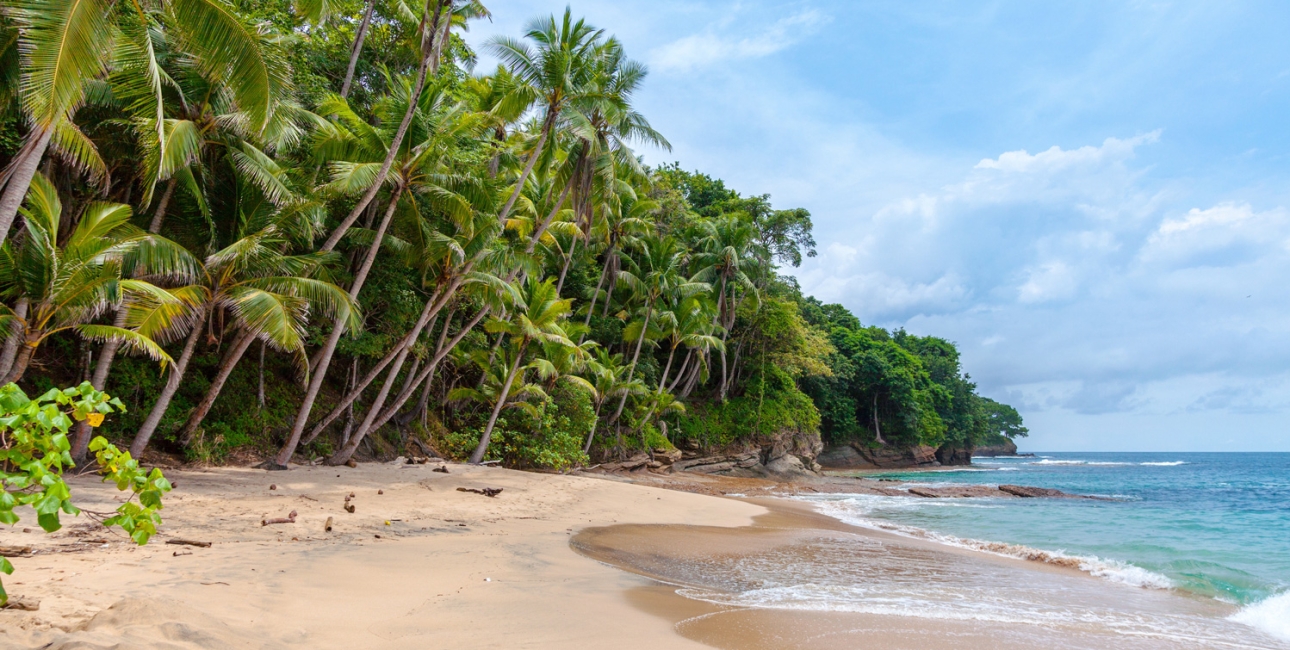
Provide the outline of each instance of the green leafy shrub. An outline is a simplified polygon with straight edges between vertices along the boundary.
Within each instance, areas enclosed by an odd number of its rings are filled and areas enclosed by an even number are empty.
[[[15,383],[0,387],[0,497],[0,524],[14,525],[20,520],[14,508],[29,506],[35,510],[39,526],[48,533],[61,529],[60,513],[79,515],[82,511],[72,503],[70,490],[62,476],[64,470],[74,466],[67,434],[76,421],[87,421],[93,427],[100,426],[107,414],[126,410],[121,401],[95,389],[87,381],[79,386],[62,390],[52,389],[32,401]],[[111,513],[84,512],[106,526],[119,526],[139,545],[146,544],[160,523],[161,496],[172,488],[159,469],[144,472],[129,453],[120,451],[100,435],[91,440],[90,447],[104,481],[114,482],[119,490],[131,492],[131,497]],[[14,567],[7,559],[0,557],[0,573],[12,574]],[[8,596],[0,582],[0,606],[7,602]]]
[[[696,404],[688,411],[680,416],[676,439],[696,440],[705,447],[720,447],[731,443],[740,438],[789,431],[812,433],[819,432],[820,414],[812,400],[798,389],[794,380],[787,372],[775,365],[766,365],[763,372],[754,372],[745,385],[746,389],[742,396],[719,402]]]

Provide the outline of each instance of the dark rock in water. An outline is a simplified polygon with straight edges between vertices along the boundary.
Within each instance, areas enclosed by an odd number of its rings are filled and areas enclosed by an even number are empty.
[[[973,456],[982,457],[1017,456],[1017,445],[1011,440],[1005,439],[1002,444],[975,447],[972,451]]]
[[[943,466],[964,466],[971,465],[974,450],[956,446],[945,445],[936,450],[935,455],[938,462]]]
[[[913,487],[908,489],[908,493],[925,498],[976,498],[1001,496],[1000,491],[989,486],[981,485],[962,485],[936,488],[920,487]]]
[[[1045,488],[1011,485],[998,485],[999,491],[1019,497],[1029,498],[1046,497],[1072,497],[1077,496],[1068,494],[1059,490]]]

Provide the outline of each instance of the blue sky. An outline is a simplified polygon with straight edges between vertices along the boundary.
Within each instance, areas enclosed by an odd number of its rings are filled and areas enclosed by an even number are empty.
[[[850,308],[865,322],[953,339],[982,393],[1018,406],[1033,432],[1023,447],[1044,450],[1290,450],[1290,153],[1290,3],[1271,1],[1186,2],[1137,0],[1060,2],[758,1],[595,0],[573,4],[574,11],[618,38],[653,71],[636,103],[675,146],[671,153],[642,149],[649,163],[672,161],[719,177],[743,193],[770,193],[776,207],[807,207],[813,214],[821,255],[794,271],[806,292]],[[518,36],[529,17],[563,11],[564,3],[529,0],[489,0],[493,22],[475,24],[467,39],[477,45],[496,32]]]

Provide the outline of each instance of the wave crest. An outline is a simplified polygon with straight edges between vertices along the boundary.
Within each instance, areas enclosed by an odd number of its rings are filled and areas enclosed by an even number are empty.
[[[1285,592],[1247,606],[1229,618],[1229,620],[1247,625],[1280,639],[1290,641],[1290,592]]]

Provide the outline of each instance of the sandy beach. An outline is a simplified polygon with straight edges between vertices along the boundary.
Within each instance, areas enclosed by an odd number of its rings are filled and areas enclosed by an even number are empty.
[[[162,533],[145,548],[77,518],[65,518],[65,529],[47,537],[33,525],[0,531],[0,546],[31,545],[40,551],[30,557],[12,558],[17,570],[5,583],[12,596],[40,600],[38,612],[0,611],[0,648],[378,648],[599,647],[611,640],[619,648],[703,648],[674,633],[670,622],[632,606],[626,594],[653,582],[577,555],[567,541],[580,528],[630,522],[743,526],[765,509],[738,501],[588,478],[528,473],[451,464],[447,474],[431,471],[435,465],[361,465],[357,469],[315,467],[275,473],[237,468],[168,472],[178,486],[168,499]],[[87,476],[71,482],[82,507],[106,509],[119,493]],[[504,489],[497,498],[456,491],[458,487]],[[294,509],[297,523],[261,526],[265,517],[285,517]],[[176,538],[213,542],[210,548],[166,544]],[[352,493],[355,513],[343,510],[345,496]],[[329,516],[334,530],[323,532]]]
[[[722,498],[720,492],[772,490],[774,483],[693,476],[645,477],[645,481],[681,490],[597,477],[526,473],[497,468],[430,464],[364,464],[356,468],[303,467],[280,473],[238,468],[175,471],[161,534],[143,549],[82,519],[68,518],[64,529],[51,536],[17,527],[0,532],[0,547],[32,546],[35,554],[13,559],[18,571],[5,582],[14,597],[39,601],[38,611],[0,611],[0,648],[593,648],[841,648],[863,645],[878,648],[1178,648],[1206,647],[1192,638],[1118,634],[1095,623],[1049,625],[935,616],[768,609],[728,602],[727,576],[769,557],[776,566],[831,566],[822,542],[846,543],[847,560],[864,572],[856,581],[898,578],[953,589],[990,577],[997,591],[1014,583],[1071,602],[1125,613],[1220,622],[1228,610],[1213,602],[1107,583],[1072,568],[1000,557],[851,526],[816,513],[805,504],[767,497]],[[119,494],[91,477],[78,477],[72,487],[84,507],[106,511]],[[295,523],[262,525],[265,519],[287,517],[295,510]],[[502,488],[494,498],[458,489]],[[211,542],[210,548],[172,544],[174,540]]]

